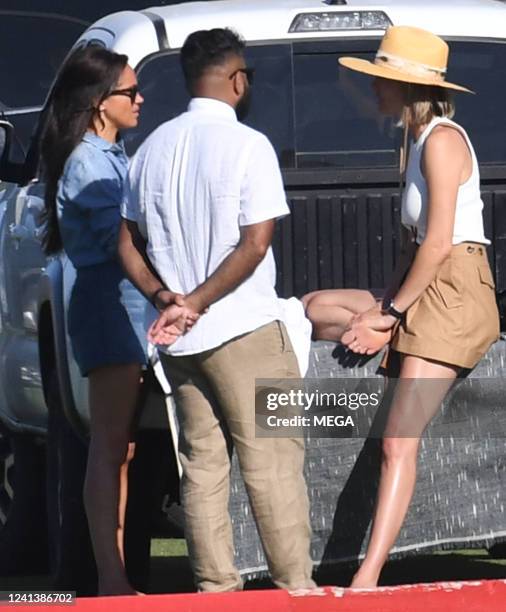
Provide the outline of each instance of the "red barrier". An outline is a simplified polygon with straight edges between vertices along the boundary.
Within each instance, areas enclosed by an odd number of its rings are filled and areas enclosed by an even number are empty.
[[[81,612],[272,612],[456,612],[474,612],[506,610],[506,579],[485,581],[455,582],[385,587],[372,590],[354,590],[335,587],[324,587],[308,591],[290,592],[280,590],[260,591],[248,591],[235,593],[158,595],[116,597],[79,598],[74,606],[42,605],[0,605],[4,609],[9,608],[18,612],[29,612],[35,610],[63,610]]]

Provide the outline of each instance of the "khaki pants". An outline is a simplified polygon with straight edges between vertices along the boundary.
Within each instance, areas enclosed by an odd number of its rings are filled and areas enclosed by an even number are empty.
[[[305,481],[303,476],[304,448],[303,440],[292,438],[255,438],[255,378],[298,378],[299,374],[296,358],[283,324],[275,321],[252,332],[234,339],[215,349],[194,355],[177,357],[161,355],[163,367],[173,390],[181,429],[179,453],[183,468],[182,499],[185,515],[188,549],[198,589],[202,591],[224,591],[242,589],[242,581],[235,566],[232,527],[228,509],[231,453],[234,446],[273,581],[281,588],[310,588],[315,586],[311,578],[309,506]]]

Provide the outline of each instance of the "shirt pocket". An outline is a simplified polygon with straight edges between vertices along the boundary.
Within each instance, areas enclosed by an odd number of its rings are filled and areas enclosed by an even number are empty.
[[[239,228],[240,196],[239,188],[232,179],[219,179],[212,181],[210,187],[210,231],[212,238],[212,243],[218,248],[229,247],[233,247],[238,243],[240,236]]]
[[[210,186],[210,194],[213,199],[228,198],[236,198],[239,202],[240,193],[239,184],[238,186],[231,176],[230,178],[223,177],[219,178],[211,179]]]

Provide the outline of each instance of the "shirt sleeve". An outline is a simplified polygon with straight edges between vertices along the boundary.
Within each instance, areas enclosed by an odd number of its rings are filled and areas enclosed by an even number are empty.
[[[148,237],[145,202],[141,194],[140,183],[141,185],[141,173],[143,166],[143,157],[139,158],[138,152],[130,162],[129,171],[125,182],[123,200],[121,206],[121,215],[123,218],[136,223],[140,233],[146,239]]]
[[[88,225],[93,235],[104,251],[113,256],[116,255],[120,221],[121,222],[120,208],[123,198],[123,178],[111,167],[110,172],[106,171],[97,172],[97,166],[89,161],[77,159],[66,170],[67,181],[63,185],[64,196],[72,205],[77,206],[88,219]]]
[[[136,194],[136,190],[132,186],[131,180],[132,168],[131,166],[129,173],[126,178],[121,206],[121,216],[125,219],[136,222],[139,220],[139,211],[138,198]]]
[[[243,180],[241,186],[241,194],[239,224],[243,226],[281,217],[291,213],[286,201],[281,173],[276,154],[270,142],[265,136],[261,135],[253,146],[249,156]]]

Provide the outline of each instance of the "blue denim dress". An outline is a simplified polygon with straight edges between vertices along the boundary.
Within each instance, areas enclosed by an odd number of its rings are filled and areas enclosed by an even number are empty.
[[[68,328],[74,356],[83,376],[87,376],[94,369],[110,365],[133,364],[147,364],[146,352],[147,344],[144,322],[145,299],[126,278],[117,258],[117,242],[121,219],[120,212],[128,166],[128,161],[122,144],[109,142],[88,132],[69,157],[58,185],[57,206],[59,225],[64,248],[77,273],[70,300],[68,316]]]

